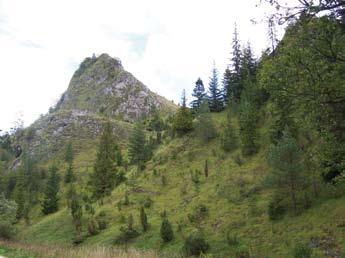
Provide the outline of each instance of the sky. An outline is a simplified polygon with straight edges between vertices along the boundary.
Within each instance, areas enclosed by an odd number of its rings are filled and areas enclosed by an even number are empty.
[[[98,0],[0,0],[0,129],[7,130],[19,119],[23,119],[26,127],[41,115],[47,113],[49,107],[54,105],[61,95],[65,91],[74,72],[85,57],[107,53],[112,56],[120,58],[124,67],[153,91],[177,103],[184,88],[187,92],[189,100],[195,82],[199,76],[207,86],[214,62],[221,76],[230,61],[231,45],[235,22],[237,25],[241,42],[245,44],[250,41],[257,57],[269,45],[267,34],[268,28],[263,18],[272,11],[268,5],[258,5],[258,0]],[[253,24],[252,19],[258,21]]]

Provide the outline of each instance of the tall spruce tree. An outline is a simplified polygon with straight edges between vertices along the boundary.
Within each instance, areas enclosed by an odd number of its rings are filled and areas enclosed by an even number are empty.
[[[128,152],[131,164],[136,164],[140,169],[146,160],[147,156],[146,150],[147,151],[148,151],[146,147],[147,145],[146,137],[144,129],[144,127],[141,121],[137,121],[135,124],[133,129],[129,138],[128,148]]]
[[[58,170],[56,166],[57,165],[54,165],[50,167],[50,172],[46,186],[44,194],[44,198],[42,204],[42,212],[46,215],[58,211],[58,203],[59,197],[58,199],[59,186],[60,178],[58,174]]]
[[[93,196],[97,199],[101,199],[110,194],[113,189],[119,182],[117,182],[116,154],[115,149],[116,144],[112,132],[112,127],[110,121],[105,124],[100,140],[96,160],[94,164],[94,170],[90,178],[90,184],[92,188]]]
[[[235,25],[232,44],[231,71],[231,77],[228,73],[229,79],[227,82],[227,95],[230,102],[231,99],[232,104],[235,105],[239,103],[240,101],[242,91],[243,87],[241,79],[241,55],[242,57],[241,47],[238,35],[237,25],[235,23]]]
[[[14,191],[14,199],[17,205],[16,217],[18,220],[23,217],[24,214],[25,198],[24,194],[26,193],[24,178],[24,172],[22,169],[18,174],[16,180],[16,185]]]
[[[219,90],[218,73],[216,68],[215,65],[214,65],[210,79],[209,86],[209,94],[208,98],[209,106],[211,112],[218,112],[222,111],[224,106],[223,103],[223,99],[221,91]]]
[[[73,147],[71,142],[70,141],[66,147],[65,156],[65,160],[67,164],[67,169],[64,180],[66,184],[67,183],[70,183],[74,181],[75,179],[73,171],[73,162],[74,158]]]
[[[192,95],[195,99],[191,102],[191,106],[194,112],[196,112],[199,108],[203,100],[205,100],[206,96],[205,88],[204,87],[203,82],[199,77],[195,83],[195,87],[194,87]]]
[[[149,224],[148,226],[148,224],[147,215],[146,215],[144,207],[141,207],[140,212],[140,220],[143,231],[144,232],[146,232],[148,229]]]

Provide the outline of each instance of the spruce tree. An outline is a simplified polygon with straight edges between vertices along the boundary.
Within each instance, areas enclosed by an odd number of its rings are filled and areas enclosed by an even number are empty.
[[[203,81],[202,81],[199,77],[195,83],[195,87],[194,87],[192,95],[195,99],[191,102],[191,106],[194,112],[197,112],[203,100],[204,101],[206,97],[205,87],[204,89]]]
[[[144,207],[141,207],[140,212],[140,217],[141,225],[144,233],[145,232],[148,230],[148,225],[147,216],[145,212]]]
[[[44,194],[44,197],[42,205],[42,212],[46,215],[58,211],[58,203],[59,197],[58,199],[59,185],[60,179],[58,174],[58,170],[56,166],[54,165],[50,167],[50,172],[46,186]]]
[[[214,66],[212,70],[212,73],[210,78],[209,87],[209,94],[208,98],[210,111],[213,112],[219,112],[223,110],[223,99],[221,91],[219,89],[218,77],[218,73],[216,67]]]
[[[161,225],[160,233],[161,237],[164,242],[169,242],[174,239],[174,234],[172,228],[172,227],[168,219],[166,218],[164,218]]]
[[[94,170],[91,175],[90,182],[92,189],[93,196],[97,199],[101,199],[110,194],[113,189],[119,182],[117,182],[116,154],[114,150],[115,145],[115,141],[112,132],[112,127],[109,121],[104,126],[100,140],[96,160],[94,164]]]
[[[65,160],[67,164],[67,169],[64,180],[65,183],[70,183],[74,181],[75,179],[73,171],[73,164],[74,156],[72,144],[73,143],[69,142],[66,148],[65,155]]]
[[[181,101],[181,105],[177,112],[176,113],[173,118],[173,125],[172,123],[173,131],[180,135],[180,136],[187,133],[193,129],[193,117],[190,111],[187,107],[186,104],[187,99],[186,101],[185,91],[183,90]]]
[[[131,164],[136,164],[140,169],[144,163],[147,156],[147,152],[146,145],[147,145],[145,131],[144,132],[144,127],[141,121],[137,121],[135,124],[133,129],[129,138],[128,148],[128,152]]]
[[[304,172],[302,152],[296,140],[292,137],[290,133],[286,130],[281,140],[278,141],[277,145],[273,146],[270,151],[268,157],[268,163],[272,169],[270,174],[268,180],[279,193],[288,194],[291,200],[291,206],[296,214],[297,208],[297,194],[300,189],[302,189],[305,180],[305,176]]]
[[[234,34],[232,44],[232,52],[231,63],[232,61],[231,70],[231,77],[228,73],[229,79],[226,86],[227,90],[227,94],[229,101],[231,101],[233,105],[237,105],[240,101],[242,91],[243,87],[241,79],[241,59],[242,55],[240,43],[236,24],[235,25]]]

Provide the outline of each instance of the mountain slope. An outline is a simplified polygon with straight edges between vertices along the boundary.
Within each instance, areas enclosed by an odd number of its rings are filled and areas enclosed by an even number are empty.
[[[87,58],[82,62],[79,68],[74,74],[66,91],[58,102],[55,107],[51,108],[49,113],[41,117],[36,121],[17,138],[19,145],[27,145],[30,152],[39,159],[43,158],[47,158],[47,154],[51,155],[59,150],[69,141],[74,141],[77,147],[84,148],[95,143],[94,141],[97,137],[105,121],[110,120],[114,127],[114,134],[121,141],[125,141],[132,123],[141,117],[148,116],[153,106],[163,114],[173,114],[177,107],[170,101],[154,93],[147,87],[128,72],[124,70],[119,60],[113,58],[106,54],[103,54],[98,57]]]

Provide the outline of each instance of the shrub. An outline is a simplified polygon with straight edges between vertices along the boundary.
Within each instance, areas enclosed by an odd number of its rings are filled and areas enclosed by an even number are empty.
[[[150,208],[152,206],[153,200],[149,197],[145,197],[143,201],[142,202],[142,206],[143,204],[144,208]]]
[[[0,238],[3,238],[8,240],[13,238],[16,232],[16,230],[12,223],[8,222],[9,221],[5,221],[0,223]]]
[[[127,228],[129,227],[121,227],[120,229],[121,233],[119,234],[115,240],[115,244],[122,244],[126,243],[135,238],[139,236],[140,235],[139,232],[132,228],[132,229]]]
[[[226,237],[228,245],[231,246],[236,246],[240,243],[239,242],[238,238],[236,234],[230,234],[230,232],[228,232]]]
[[[241,247],[237,248],[236,252],[236,256],[234,257],[239,258],[250,258],[250,254],[246,246],[239,246]]]
[[[102,219],[98,219],[98,229],[101,230],[105,230],[107,227],[107,220],[106,222],[105,218],[100,218]]]
[[[207,212],[208,211],[206,206],[204,204],[200,204],[194,208],[192,213],[191,213],[187,215],[190,222],[192,223],[196,223],[198,222],[206,216]]]
[[[278,220],[282,218],[286,211],[286,209],[282,202],[282,200],[276,197],[274,199],[269,202],[268,207],[268,214],[270,219],[273,220]]]
[[[198,235],[189,235],[187,239],[185,241],[184,246],[183,248],[186,254],[186,255],[191,256],[193,255],[198,256],[202,253],[206,253],[209,249],[209,245],[202,236]]]
[[[94,236],[92,235],[96,235],[100,232],[98,232],[98,227],[97,222],[94,218],[90,218],[88,222],[88,227],[87,227],[89,235]]]
[[[75,245],[78,245],[82,243],[85,239],[85,237],[81,235],[77,234],[79,235],[77,235],[72,239],[72,243]]]
[[[164,242],[169,242],[174,238],[174,234],[172,228],[172,227],[168,219],[166,218],[165,218],[162,223],[161,227],[160,232],[161,237]]]
[[[294,248],[293,252],[294,258],[308,258],[312,257],[312,250],[307,244],[301,243],[297,243]]]

